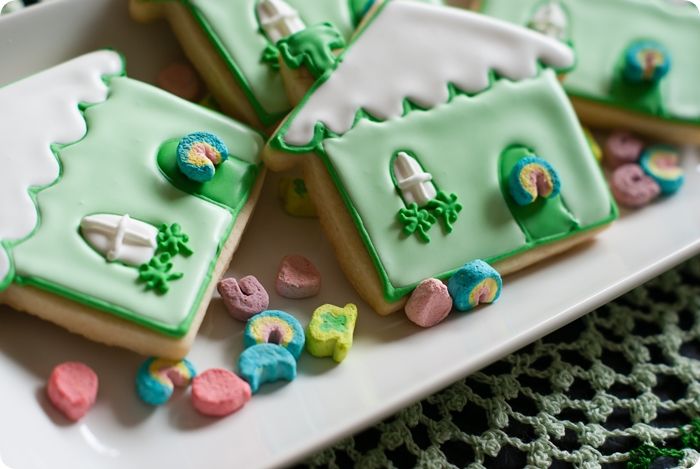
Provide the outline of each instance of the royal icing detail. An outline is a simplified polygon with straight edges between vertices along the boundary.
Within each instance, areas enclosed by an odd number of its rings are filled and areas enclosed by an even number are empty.
[[[270,141],[273,148],[291,153],[316,152],[327,168],[374,263],[387,301],[399,301],[425,278],[447,278],[463,264],[475,258],[495,262],[609,223],[618,213],[573,110],[558,81],[556,73],[542,64],[564,69],[574,63],[571,48],[535,32],[461,10],[396,0],[384,4],[342,56],[336,69],[323,75]],[[508,190],[508,177],[519,160],[537,155],[546,160],[557,172],[562,182],[561,194],[521,207],[514,202]],[[442,42],[419,41],[431,31],[441,31]],[[406,171],[393,165],[403,151],[402,158]],[[381,75],[382,80],[368,80]]]
[[[258,4],[256,8],[258,22],[271,43],[275,44],[282,39],[305,29],[306,25],[301,18],[298,11],[292,7],[284,0],[259,0]]]
[[[563,86],[571,96],[676,121],[700,125],[700,89],[697,85],[697,77],[700,73],[700,58],[689,44],[700,44],[700,16],[697,9],[665,0],[482,0],[482,12],[521,25],[533,25],[536,21],[536,13],[554,3],[566,12],[571,20],[565,39],[571,41],[576,49],[577,59],[576,66],[567,76]],[[670,63],[671,68],[658,86],[644,87],[624,79],[625,74],[632,78],[643,78],[649,57],[655,61],[661,57],[643,56],[636,73],[624,72],[625,52],[631,52],[630,62],[640,62],[633,45],[652,42],[659,45],[667,59],[658,63]],[[662,66],[653,68],[659,72],[653,72],[652,77],[663,70]]]
[[[0,89],[0,100],[11,119],[4,123],[12,152],[0,152],[3,169],[0,179],[13,174],[9,187],[25,186],[21,196],[5,196],[13,204],[0,204],[3,221],[0,265],[13,274],[14,283],[35,287],[174,336],[184,336],[201,302],[222,248],[255,183],[262,139],[257,133],[225,117],[178,98],[152,86],[123,77],[123,65],[118,52],[100,50]],[[234,196],[234,207],[213,199],[223,191],[217,184],[207,195],[182,190],[159,168],[159,150],[175,137],[205,130],[219,136],[233,154],[220,167],[237,168],[222,175]],[[174,148],[167,159],[177,172]],[[157,248],[152,256],[154,227],[162,227],[155,230]],[[4,181],[0,193],[8,188]]]
[[[173,272],[172,256],[168,253],[163,253],[154,257],[147,263],[140,266],[138,270],[138,281],[145,283],[145,290],[154,290],[158,293],[163,294],[167,293],[170,289],[170,283],[180,279],[185,275],[181,272]]]
[[[464,12],[455,16],[453,9],[442,9],[416,2],[399,0],[388,2],[381,14],[372,19],[372,23],[352,45],[351,53],[346,53],[335,71],[321,84],[315,88],[284,133],[284,141],[291,146],[311,146],[321,124],[331,134],[342,135],[352,128],[359,110],[378,120],[397,118],[404,114],[404,101],[408,100],[425,110],[449,101],[451,85],[466,93],[480,93],[492,84],[492,72],[513,81],[537,76],[540,61],[557,69],[565,69],[574,65],[574,52],[567,46],[536,33],[474,13]],[[414,32],[418,29],[428,29],[429,24],[442,33],[428,41]]]
[[[158,246],[157,237],[159,233],[157,228],[149,224],[130,218],[128,214],[123,215],[105,214],[97,214],[84,217],[81,221],[80,226],[81,233],[87,242],[110,262],[115,261],[122,262],[128,265],[137,266],[148,262],[153,256]]]
[[[10,243],[19,241],[31,234],[38,222],[37,209],[30,193],[31,189],[51,184],[59,177],[59,163],[52,149],[51,144],[68,144],[79,140],[86,132],[85,122],[79,110],[80,103],[97,103],[106,100],[108,91],[101,76],[121,73],[121,59],[114,53],[96,52],[65,63],[55,68],[0,89],[0,125],[3,130],[3,144],[0,154],[2,169],[0,173],[0,221],[0,250],[5,251]],[[7,253],[0,254],[0,285],[8,283],[11,264]]]
[[[337,60],[333,50],[344,48],[346,44],[341,34],[333,24],[327,22],[311,26],[279,41],[277,45],[280,51],[280,55],[287,66],[293,69],[297,69],[303,66],[310,72],[313,77],[317,78],[327,71],[335,67]]]
[[[437,191],[432,181],[433,177],[430,173],[424,171],[418,162],[414,157],[401,150],[397,155],[393,162],[393,173],[396,180],[396,184],[402,195],[404,200],[408,205],[415,204],[421,207],[426,205],[437,195]]]
[[[450,234],[462,208],[455,193],[447,194],[438,190],[433,182],[433,176],[424,170],[416,157],[404,151],[399,151],[391,163],[392,179],[406,206],[398,211],[397,218],[402,226],[402,232],[406,235],[416,234],[422,242],[431,242],[428,232],[437,221],[441,220],[446,233]]]
[[[558,0],[549,0],[537,9],[528,25],[532,29],[550,37],[563,41],[567,38],[568,32],[568,26],[569,22],[565,11]]]

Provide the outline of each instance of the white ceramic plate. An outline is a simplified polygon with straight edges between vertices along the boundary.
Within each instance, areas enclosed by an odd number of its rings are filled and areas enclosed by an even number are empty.
[[[128,352],[93,344],[49,324],[8,309],[0,309],[0,464],[16,469],[71,468],[218,468],[275,466],[290,463],[368,425],[523,346],[607,302],[700,251],[700,152],[688,149],[685,159],[688,180],[680,195],[624,217],[594,243],[506,280],[501,302],[470,315],[456,315],[438,327],[423,332],[399,315],[380,319],[360,302],[341,274],[315,220],[303,220],[286,217],[275,199],[277,175],[269,178],[255,216],[235,258],[231,275],[254,274],[271,290],[277,264],[284,254],[301,253],[312,259],[322,271],[324,284],[321,295],[313,300],[288,301],[271,294],[271,306],[291,312],[306,323],[313,309],[323,303],[357,302],[361,312],[353,350],[341,366],[304,355],[299,363],[299,378],[291,384],[266,386],[242,411],[226,419],[214,420],[196,415],[185,392],[177,395],[168,405],[154,410],[140,403],[133,389],[134,374],[142,358]],[[181,54],[164,24],[147,27],[132,24],[126,16],[124,0],[68,0],[30,8],[0,19],[0,82],[4,84],[97,47],[112,46],[125,52],[130,75],[151,81],[158,69]],[[65,360],[83,360],[98,372],[101,384],[97,405],[80,424],[70,424],[46,403],[44,384],[53,366]],[[241,348],[241,326],[226,315],[219,300],[214,300],[190,358],[199,368],[220,367],[233,368]]]

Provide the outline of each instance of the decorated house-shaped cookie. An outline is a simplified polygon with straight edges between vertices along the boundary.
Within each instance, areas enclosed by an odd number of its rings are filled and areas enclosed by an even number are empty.
[[[280,72],[278,41],[297,35],[288,45],[296,50],[291,55],[301,61],[301,56],[311,57],[309,50],[310,43],[325,44],[336,49],[343,47],[374,0],[131,0],[131,15],[138,20],[147,21],[163,16],[167,17],[187,56],[199,71],[217,101],[225,112],[243,120],[260,129],[271,128],[293,108],[284,88]],[[425,0],[435,2],[441,0]]]
[[[457,9],[396,0],[380,5],[342,56],[336,68],[322,76],[273,137],[263,153],[266,164],[277,171],[301,162],[323,225],[336,250],[345,273],[362,296],[382,315],[397,310],[419,282],[430,277],[446,278],[469,260],[484,259],[494,264],[504,275],[586,240],[615,219],[617,211],[574,112],[553,70],[568,70],[576,62],[570,47],[537,33],[489,17]]]
[[[700,15],[697,8],[689,2],[665,0],[481,0],[480,10],[486,14],[537,30],[559,40],[573,43],[577,54],[577,67],[567,76],[564,86],[582,120],[595,126],[631,129],[668,142],[700,144],[700,89],[697,78],[700,74],[700,56],[696,50],[700,40]]]
[[[252,210],[263,179],[258,156],[264,142],[257,133],[230,119],[125,76],[122,60],[117,52],[106,50],[90,53],[0,89],[0,126],[4,132],[0,163],[0,302],[49,320],[94,340],[135,350],[144,354],[176,358],[186,355],[205,313],[214,284],[227,266]],[[207,182],[196,182],[185,176],[180,167],[209,169]]]

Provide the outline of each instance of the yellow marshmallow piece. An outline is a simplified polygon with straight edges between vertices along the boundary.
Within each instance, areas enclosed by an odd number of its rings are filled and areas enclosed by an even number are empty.
[[[356,305],[348,304],[343,307],[325,304],[315,310],[306,331],[306,347],[308,352],[315,357],[327,357],[332,356],[333,360],[339,363],[345,359],[353,344],[353,335],[358,313]]]

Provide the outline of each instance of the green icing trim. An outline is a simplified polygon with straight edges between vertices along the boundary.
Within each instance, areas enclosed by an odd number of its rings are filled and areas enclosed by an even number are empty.
[[[355,25],[359,24],[362,19],[368,12],[375,2],[375,0],[349,0],[350,8],[353,13],[353,18]]]
[[[570,96],[650,116],[662,118],[667,122],[700,126],[700,93],[696,78],[700,73],[700,60],[688,45],[697,43],[700,38],[700,17],[695,9],[663,0],[559,0],[561,5],[569,15],[571,36],[576,46],[578,65],[565,79],[564,87]],[[673,56],[673,69],[662,81],[657,91],[647,92],[620,82],[620,56],[624,51],[624,46],[645,37],[664,44]],[[482,0],[480,12],[518,24],[527,24],[535,10],[547,0]]]
[[[561,195],[547,199],[540,197],[531,204],[522,206],[515,202],[509,192],[508,183],[509,176],[520,159],[537,155],[534,151],[522,146],[513,146],[503,152],[500,159],[500,184],[503,195],[514,218],[522,229],[528,242],[539,242],[556,237],[564,236],[575,231],[579,227],[579,223],[567,208]]]
[[[287,66],[293,69],[297,69],[303,66],[316,78],[328,71],[334,69],[337,63],[337,57],[332,50],[344,48],[346,44],[341,34],[335,26],[329,22],[313,25],[279,41],[277,45],[281,56]]]
[[[436,218],[427,210],[422,208],[418,208],[417,204],[413,203],[408,206],[408,207],[400,209],[396,217],[403,226],[402,231],[405,235],[409,236],[415,233],[422,242],[429,243],[431,239],[427,232],[431,229],[432,225],[436,222]]]
[[[171,254],[164,252],[155,256],[146,264],[141,265],[138,269],[138,281],[146,283],[145,290],[154,290],[160,294],[164,294],[168,292],[170,288],[169,282],[181,279],[184,275],[180,272],[170,273],[173,267]]]
[[[250,188],[254,184],[259,172],[258,167],[245,162],[231,155],[217,167],[216,172],[212,180],[202,184],[191,180],[182,174],[177,165],[177,149],[179,137],[165,142],[158,151],[157,160],[158,167],[167,180],[180,190],[199,197],[205,200],[237,210],[247,199],[250,193]]]

